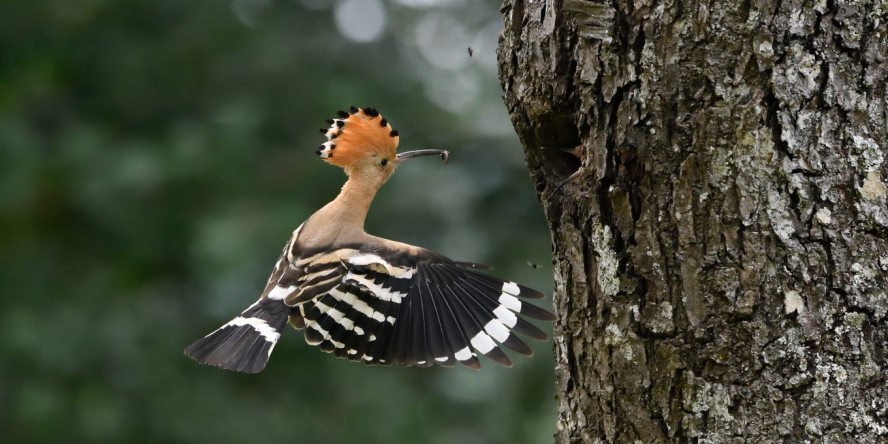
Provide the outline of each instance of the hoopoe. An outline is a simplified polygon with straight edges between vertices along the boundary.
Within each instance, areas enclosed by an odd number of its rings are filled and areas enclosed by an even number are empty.
[[[264,369],[286,323],[304,331],[306,341],[338,357],[373,365],[455,366],[456,362],[480,370],[479,353],[506,367],[513,364],[496,342],[529,357],[533,352],[514,332],[545,341],[548,335],[516,314],[542,320],[554,320],[553,314],[518,298],[544,298],[543,293],[478,272],[489,267],[467,262],[458,262],[426,249],[373,236],[364,231],[365,218],[375,194],[401,163],[418,156],[441,155],[446,164],[450,153],[440,150],[425,150],[397,153],[399,135],[375,109],[350,107],[350,113],[339,111],[339,119],[329,119],[330,128],[321,129],[328,139],[316,153],[326,162],[343,168],[349,177],[337,198],[315,213],[293,232],[273,270],[261,297],[234,319],[187,348],[184,354],[200,363],[253,374]]]

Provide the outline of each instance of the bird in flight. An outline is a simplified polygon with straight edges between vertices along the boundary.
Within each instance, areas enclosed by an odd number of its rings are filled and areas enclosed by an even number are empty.
[[[289,238],[259,299],[226,324],[186,348],[184,354],[200,363],[253,374],[264,369],[286,323],[303,331],[306,341],[335,356],[372,365],[433,366],[453,367],[458,362],[476,370],[480,368],[479,353],[502,365],[513,365],[499,344],[529,357],[533,352],[515,333],[539,340],[549,339],[544,332],[518,315],[552,321],[555,315],[524,300],[545,297],[532,289],[478,272],[489,267],[468,262],[456,262],[430,250],[370,235],[364,231],[364,222],[374,196],[398,166],[409,159],[429,155],[440,155],[446,163],[450,153],[440,150],[423,150],[398,153],[399,135],[376,109],[350,107],[350,112],[339,111],[339,119],[328,119],[329,128],[320,129],[328,139],[315,153],[326,162],[343,168],[349,177],[338,196],[306,220]]]

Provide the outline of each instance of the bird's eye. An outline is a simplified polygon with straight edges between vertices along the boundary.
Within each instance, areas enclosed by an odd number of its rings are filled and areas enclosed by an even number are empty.
[[[386,166],[388,162],[387,159],[382,159],[380,162],[380,166]]]

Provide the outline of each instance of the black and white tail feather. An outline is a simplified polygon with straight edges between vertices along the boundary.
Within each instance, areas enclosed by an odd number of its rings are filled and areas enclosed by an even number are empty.
[[[185,349],[185,355],[202,364],[210,365],[229,370],[251,373],[257,373],[264,369],[277,342],[288,320],[293,312],[293,308],[287,305],[280,296],[280,286],[291,280],[292,273],[283,273],[291,270],[284,265],[292,242],[301,229],[301,225],[287,243],[274,269],[260,298],[237,317]]]
[[[293,309],[279,300],[263,298],[248,308],[237,317],[213,332],[189,346],[185,351],[186,355],[200,363],[231,370],[249,373],[257,373],[264,369]]]

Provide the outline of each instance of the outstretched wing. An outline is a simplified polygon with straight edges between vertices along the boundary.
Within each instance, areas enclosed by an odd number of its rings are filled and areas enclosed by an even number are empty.
[[[297,282],[280,284],[268,293],[271,297],[278,288],[287,293],[285,302],[295,309],[289,323],[304,330],[307,342],[339,357],[370,364],[430,366],[434,364],[451,367],[457,362],[479,370],[478,352],[505,366],[513,365],[507,355],[499,348],[499,343],[523,355],[532,356],[532,351],[515,333],[546,341],[546,334],[517,315],[543,320],[554,320],[553,314],[518,298],[543,298],[543,294],[512,282],[506,282],[476,271],[484,266],[452,261],[431,251],[421,250],[415,254],[387,251],[370,252],[343,248],[294,261],[293,266],[301,272]]]

